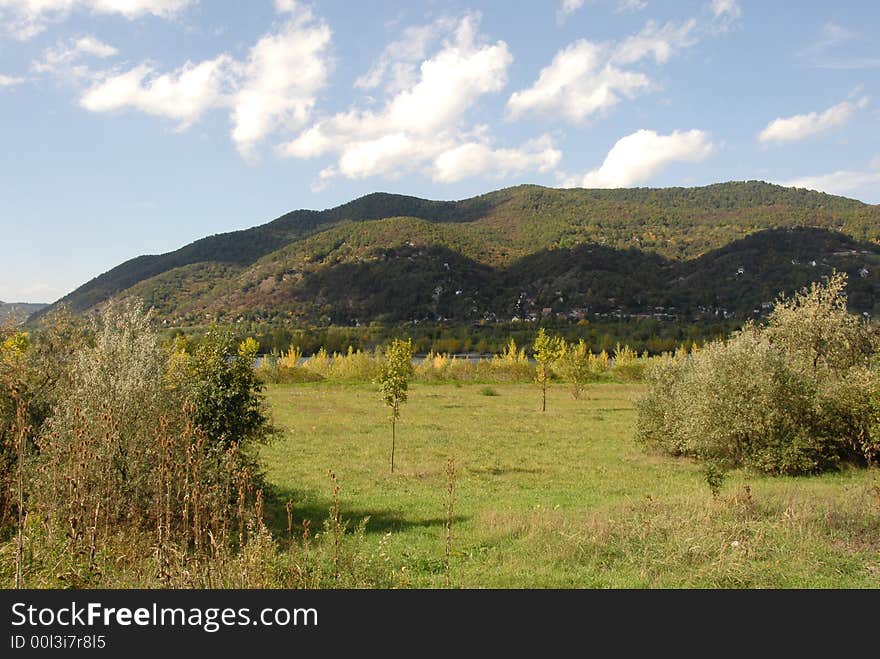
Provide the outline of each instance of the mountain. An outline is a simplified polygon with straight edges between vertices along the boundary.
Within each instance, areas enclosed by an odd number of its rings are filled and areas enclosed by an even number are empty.
[[[8,303],[0,301],[0,324],[11,321],[15,323],[23,323],[30,315],[43,309],[50,305],[39,303]]]
[[[252,229],[207,237],[168,254],[135,258],[90,281],[59,301],[80,313],[116,295],[137,295],[156,308],[159,317],[174,325],[199,324],[207,318],[233,321],[238,319],[340,324],[391,321],[510,319],[549,313],[688,316],[711,314],[747,316],[766,308],[780,290],[793,290],[837,269],[850,273],[850,303],[854,309],[872,314],[880,311],[880,206],[816,192],[751,181],[687,188],[597,190],[545,188],[528,184],[448,203],[378,192],[326,211],[298,210]]]

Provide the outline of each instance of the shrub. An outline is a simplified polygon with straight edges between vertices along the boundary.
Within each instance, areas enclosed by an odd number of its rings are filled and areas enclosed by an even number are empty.
[[[622,346],[618,343],[615,349],[613,360],[611,368],[611,373],[614,378],[625,381],[633,382],[642,381],[648,362],[646,353],[641,359],[636,351],[627,346]]]
[[[210,441],[224,448],[236,445],[243,447],[268,440],[274,433],[268,414],[268,408],[262,393],[263,385],[253,367],[259,346],[252,338],[239,343],[229,331],[211,328],[197,344],[191,353],[178,348],[172,356],[169,378],[174,388],[180,391],[192,408],[192,416],[196,426],[205,432]]]
[[[29,463],[26,504],[31,522],[25,525],[32,553],[36,541],[47,546],[53,571],[46,585],[88,586],[100,582],[108,561],[124,547],[129,568],[167,574],[172,563],[192,552],[200,559],[250,543],[251,508],[259,482],[254,459],[244,451],[251,442],[264,440],[272,428],[260,410],[259,388],[251,367],[257,344],[249,340],[231,349],[229,341],[210,335],[190,354],[178,348],[168,352],[161,344],[149,314],[135,301],[110,302],[84,332],[58,331],[74,327],[60,322],[39,333],[34,349],[34,368],[48,372],[39,352],[55,348],[55,399],[42,423],[34,427],[35,449]],[[74,339],[61,348],[56,339],[65,336]],[[236,511],[240,529],[234,533]]]
[[[587,382],[597,379],[597,375],[592,367],[592,353],[584,340],[580,339],[577,344],[568,344],[558,365],[557,369],[561,376],[572,385],[572,394],[575,399],[579,398],[581,390]]]
[[[87,328],[59,315],[31,338],[3,330],[0,337],[0,434],[26,428],[33,441],[27,462],[14,462],[28,466],[22,498],[27,513],[16,526],[22,542],[0,544],[0,554],[7,556],[15,543],[16,561],[0,561],[0,580],[7,585],[22,583],[27,587],[198,587],[342,587],[394,585],[383,558],[367,551],[361,526],[347,539],[337,509],[332,532],[311,536],[306,526],[301,542],[291,539],[289,551],[283,553],[263,522],[263,498],[254,460],[247,448],[272,434],[252,367],[257,348],[256,341],[234,342],[229,335],[211,330],[201,342],[163,347],[149,317],[136,301],[109,303]],[[11,392],[26,403],[27,421],[9,416],[5,398]]]
[[[876,338],[868,326],[846,312],[840,297],[846,278],[835,276],[825,285],[817,285],[791,299],[781,299],[765,328],[749,325],[726,341],[717,341],[687,356],[679,353],[656,364],[648,374],[649,392],[637,402],[639,439],[674,455],[690,455],[728,467],[746,465],[764,472],[797,474],[829,469],[844,460],[876,460],[880,423],[880,379],[870,359],[876,351]]]
[[[179,420],[182,400],[165,382],[166,356],[151,325],[150,318],[135,302],[110,303],[91,326],[92,340],[77,347],[72,358],[69,379],[50,418],[46,421],[38,436],[39,468],[32,494],[42,511],[60,515],[59,523],[70,517],[84,524],[81,500],[87,496],[102,505],[101,516],[108,524],[120,520],[145,518],[152,503],[151,492],[158,459],[155,433],[159,419],[175,409]],[[77,507],[76,514],[65,506]]]
[[[257,377],[262,384],[286,384],[324,381],[324,377],[298,364],[300,360],[296,350],[291,348],[289,352],[279,357],[275,355],[265,355],[260,361],[255,371]]]

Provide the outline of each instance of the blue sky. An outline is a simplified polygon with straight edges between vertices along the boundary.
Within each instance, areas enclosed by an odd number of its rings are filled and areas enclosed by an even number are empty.
[[[691,186],[729,180],[758,179],[822,190],[880,204],[880,15],[880,2],[563,0],[552,2],[376,2],[261,0],[0,0],[0,301],[52,301],[122,261],[141,254],[166,252],[203,236],[261,224],[296,208],[327,208],[376,190],[453,200],[520,183],[573,187]]]

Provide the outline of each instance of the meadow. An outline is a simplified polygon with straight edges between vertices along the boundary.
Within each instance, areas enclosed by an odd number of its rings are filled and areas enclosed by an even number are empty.
[[[556,383],[549,388],[546,413],[541,413],[541,389],[536,384],[413,383],[398,423],[395,473],[389,471],[390,431],[388,412],[372,383],[318,383],[271,385],[266,390],[274,422],[283,432],[260,452],[274,494],[267,506],[267,524],[277,538],[287,535],[286,503],[292,502],[293,534],[302,532],[302,519],[318,530],[333,504],[330,469],[338,480],[340,515],[354,526],[366,517],[366,545],[394,573],[394,585],[402,587],[446,587],[473,588],[870,588],[880,587],[880,475],[877,470],[851,467],[817,476],[766,476],[738,469],[729,473],[718,497],[711,494],[703,466],[692,460],[654,453],[635,441],[636,414],[632,402],[646,390],[644,384],[590,383],[575,400],[568,386]],[[447,460],[455,462],[452,542],[447,575],[446,550],[449,495]]]

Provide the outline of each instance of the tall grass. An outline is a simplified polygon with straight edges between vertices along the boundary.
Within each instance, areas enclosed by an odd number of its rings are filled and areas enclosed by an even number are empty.
[[[163,418],[151,439],[156,446],[154,467],[136,490],[123,494],[109,462],[95,456],[93,439],[104,441],[112,437],[116,423],[111,413],[102,416],[94,426],[79,411],[75,412],[75,439],[61,447],[52,445],[52,436],[43,441],[38,450],[48,458],[37,466],[29,479],[27,513],[19,527],[20,541],[0,544],[0,556],[22,547],[20,560],[0,562],[0,582],[4,587],[59,588],[381,588],[398,586],[398,576],[381,553],[366,543],[364,533],[366,519],[352,529],[340,516],[339,483],[332,478],[334,504],[320,533],[312,535],[309,520],[294,524],[295,506],[289,504],[287,542],[273,537],[264,518],[264,494],[248,469],[242,468],[236,445],[219,454],[211,450],[202,432],[192,426],[176,430]],[[92,435],[96,426],[105,430],[102,435]]]

